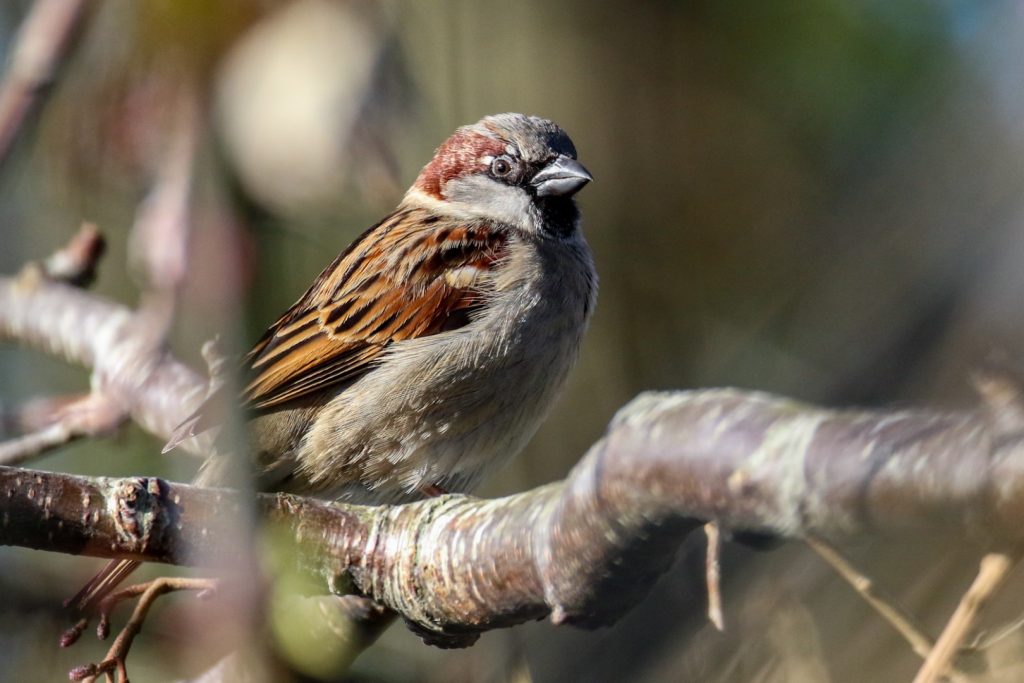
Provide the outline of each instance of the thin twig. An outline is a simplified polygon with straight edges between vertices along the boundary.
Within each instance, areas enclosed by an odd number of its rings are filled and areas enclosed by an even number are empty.
[[[805,542],[861,595],[866,602],[900,633],[922,659],[927,658],[931,652],[934,644],[913,615],[898,604],[894,598],[888,595],[869,577],[861,572],[835,547],[823,540],[809,536]]]
[[[717,522],[712,521],[705,524],[704,529],[707,541],[705,571],[708,603],[707,610],[709,621],[720,631],[725,631],[720,586],[720,557],[721,541],[720,530]]]
[[[67,406],[85,398],[88,394],[78,393],[33,398],[19,405],[0,409],[0,434],[6,436],[22,435],[37,431],[49,426],[56,420],[56,415]]]
[[[139,207],[129,238],[129,261],[143,281],[140,283],[149,295],[173,297],[184,280],[187,268],[187,247],[192,224],[191,211],[194,168],[199,131],[199,114],[194,94],[184,87],[178,94],[173,104],[176,108],[172,129],[169,133],[166,148],[155,162],[155,176],[152,189]]]
[[[0,87],[0,165],[6,162],[17,138],[30,114],[38,105],[62,63],[66,60],[78,29],[82,24],[90,4],[87,0],[36,0],[19,30],[8,60],[9,65]]]
[[[947,672],[953,659],[973,626],[980,611],[998,590],[1020,558],[1020,553],[1010,553],[987,553],[981,560],[979,570],[973,582],[963,596],[938,640],[914,679],[914,683],[936,683]]]
[[[133,585],[112,594],[103,600],[100,606],[101,620],[108,619],[110,613],[119,603],[131,598],[140,596],[130,618],[113,642],[102,662],[77,667],[68,673],[71,680],[91,683],[100,675],[106,676],[108,680],[113,678],[113,673],[117,671],[117,679],[123,683],[127,683],[126,658],[135,638],[141,630],[150,609],[158,597],[166,593],[183,590],[199,591],[200,596],[217,588],[217,580],[205,578],[161,577],[148,582]]]
[[[42,426],[32,433],[0,443],[0,465],[9,466],[17,465],[82,437],[97,436],[113,430],[127,418],[127,414],[114,403],[98,393],[93,393],[70,403],[62,404],[52,416],[52,423]]]
[[[869,577],[857,569],[845,555],[831,544],[819,538],[807,537],[805,542],[860,594],[863,599],[884,619],[898,631],[922,659],[926,659],[932,651],[934,644],[915,617],[899,604],[895,598],[887,594]],[[969,681],[967,676],[950,665],[949,678],[956,683]]]
[[[1024,615],[1010,622],[988,631],[979,632],[965,648],[969,650],[980,652],[988,649],[1017,632],[1021,631],[1024,627]]]
[[[69,443],[84,436],[83,432],[76,431],[67,423],[57,422],[32,433],[11,439],[0,444],[0,465],[11,466],[20,464],[49,451]]]

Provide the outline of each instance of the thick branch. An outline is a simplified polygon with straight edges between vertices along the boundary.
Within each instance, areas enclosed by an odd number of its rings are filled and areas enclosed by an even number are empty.
[[[824,409],[761,393],[729,390],[643,394],[616,416],[603,443],[596,446],[617,458],[629,451],[632,467],[642,463],[656,489],[635,491],[640,500],[662,497],[664,506],[684,505],[695,516],[720,520],[727,528],[764,529],[785,536],[846,536],[872,533],[889,535],[916,530],[940,531],[988,545],[1017,545],[1024,533],[1019,522],[1024,512],[1024,432],[1015,418],[1016,405],[986,405],[970,411],[839,411]]]
[[[683,537],[709,519],[719,519],[731,528],[766,529],[787,536],[890,533],[894,530],[927,530],[995,545],[1016,545],[1024,536],[1020,523],[1023,449],[1019,438],[1001,437],[984,411],[957,413],[908,412],[884,413],[826,411],[763,395],[727,390],[644,395],[625,408],[565,481],[492,502],[452,495],[404,506],[374,507],[335,505],[282,495],[260,497],[261,510],[272,523],[283,526],[301,547],[294,557],[305,568],[331,579],[346,572],[359,592],[396,610],[425,632],[440,634],[468,633],[550,615],[554,621],[590,626],[612,622],[646,593],[655,578],[668,567]],[[166,483],[155,479],[100,479],[0,468],[0,543],[101,556],[179,563],[215,562],[221,549],[230,547],[224,511],[242,503],[237,494]]]

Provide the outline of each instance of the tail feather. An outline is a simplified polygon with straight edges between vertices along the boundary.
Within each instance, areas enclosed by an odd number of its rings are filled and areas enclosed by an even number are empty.
[[[134,560],[114,560],[109,563],[88,582],[77,594],[65,602],[66,606],[77,612],[84,612],[92,610],[98,603],[120,585],[142,562]]]

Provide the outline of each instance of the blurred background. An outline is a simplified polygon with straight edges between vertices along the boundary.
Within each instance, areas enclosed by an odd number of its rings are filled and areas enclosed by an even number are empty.
[[[517,111],[550,117],[567,129],[596,180],[579,197],[601,278],[599,306],[578,367],[557,407],[523,455],[484,486],[483,495],[502,495],[561,478],[598,437],[615,411],[641,390],[739,385],[833,406],[971,406],[970,371],[996,350],[1017,351],[1024,339],[1024,39],[1024,10],[1019,3],[958,0],[600,1],[414,1],[109,0],[89,5],[65,67],[0,176],[0,273],[57,249],[86,220],[97,223],[110,242],[94,291],[133,306],[144,286],[128,259],[128,235],[139,205],[154,184],[182,106],[197,112],[189,273],[171,339],[175,353],[202,369],[198,346],[216,333],[250,343],[348,242],[392,208],[439,143],[457,127],[492,112]],[[584,632],[543,622],[486,634],[468,651],[429,649],[398,624],[348,672],[358,681],[910,681],[920,662],[907,645],[808,548],[794,544],[762,553],[729,544],[722,557],[726,631],[719,634],[704,619],[703,544],[693,537],[649,597],[612,629]],[[98,561],[3,548],[0,554],[0,679],[59,680],[73,665],[100,659],[106,647],[88,634],[70,651],[55,647],[64,623],[58,604],[102,564]],[[977,567],[978,551],[932,538],[863,542],[844,550],[937,634]],[[190,477],[194,462],[158,455],[161,443],[131,425],[114,437],[70,446],[31,465],[92,474]],[[162,681],[197,675],[218,653],[191,655],[208,640],[200,631],[185,635],[171,613],[184,596],[158,604],[128,662],[135,680]],[[0,349],[0,402],[7,413],[31,398],[85,390],[87,373],[6,343]],[[983,681],[1024,681],[1024,638],[1017,632],[985,652]],[[33,2],[0,2],[0,50],[7,51]],[[990,629],[1017,616],[1024,591],[1012,585],[985,619]],[[311,680],[332,680],[331,668],[299,663]]]

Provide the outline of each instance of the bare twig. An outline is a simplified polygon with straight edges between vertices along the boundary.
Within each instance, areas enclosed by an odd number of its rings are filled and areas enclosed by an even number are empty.
[[[89,395],[81,393],[34,398],[16,406],[2,408],[0,415],[0,433],[5,436],[14,435],[21,435],[40,430],[52,424],[61,410],[66,406],[79,401]]]
[[[808,536],[804,541],[860,594],[865,601],[906,640],[916,654],[925,660],[931,654],[934,644],[931,638],[913,615],[900,605],[898,601],[880,588],[874,580],[856,568],[844,554],[825,540]],[[955,683],[965,683],[970,679],[951,663],[949,667],[948,676]]]
[[[57,422],[34,432],[0,443],[0,465],[14,465],[19,464],[85,436],[84,432],[77,431],[65,422]]]
[[[1008,623],[1002,624],[998,628],[992,629],[978,633],[964,649],[979,652],[989,649],[1001,641],[1018,632],[1024,629],[1024,615]]]
[[[753,527],[772,527],[775,518],[755,502],[776,499],[775,485],[793,490],[791,479],[774,484],[757,469],[790,460],[795,453],[778,445],[770,457],[762,454],[745,470],[760,486],[715,489],[717,479],[692,461],[702,436],[719,434],[698,418],[696,430],[683,433],[678,425],[694,423],[682,417],[696,406],[682,396],[669,396],[653,404],[650,396],[627,408],[615,419],[606,437],[585,456],[565,481],[506,498],[486,501],[450,495],[395,507],[336,505],[282,495],[259,497],[259,510],[299,544],[288,560],[321,577],[347,576],[358,592],[395,610],[433,639],[460,638],[460,645],[479,632],[549,615],[557,623],[597,626],[614,621],[648,591],[655,578],[669,568],[682,539],[719,511],[740,515]],[[232,546],[225,519],[246,500],[241,494],[172,484],[154,479],[92,479],[63,474],[0,468],[0,515],[9,515],[9,524],[0,524],[0,543],[101,556],[180,563],[216,563]],[[1018,521],[1013,503],[981,489],[974,494],[961,480],[956,498],[946,499],[947,515],[922,517],[915,527],[962,538],[971,530],[969,517],[981,512],[1004,539],[1024,533]],[[781,535],[813,533],[816,527],[832,528],[830,514],[849,520],[862,505],[848,509],[802,505],[803,525],[780,530]],[[901,499],[895,511],[877,506],[871,532],[903,525],[914,511]],[[829,451],[833,465],[851,453],[834,485],[846,484],[862,459],[862,449]],[[733,455],[728,449],[716,449],[716,467],[728,466]],[[727,403],[740,397],[736,392],[712,392]],[[697,405],[706,408],[712,396],[698,393]],[[1010,474],[991,485],[1013,487]],[[736,411],[715,410],[715,415],[735,416]],[[705,502],[712,488],[712,508]],[[749,452],[750,432],[743,438]],[[994,507],[979,507],[978,499]]]
[[[194,99],[187,90],[178,99],[179,110],[169,152],[161,158],[153,191],[138,215],[132,232],[135,256],[151,288],[135,317],[126,319],[116,308],[105,315],[97,310],[93,316],[68,316],[61,320],[62,329],[71,336],[62,346],[67,357],[83,353],[82,343],[107,345],[99,354],[87,354],[81,360],[92,367],[93,392],[85,399],[62,409],[30,433],[0,445],[0,465],[13,465],[82,437],[101,434],[120,424],[137,405],[134,393],[150,379],[147,369],[159,376],[164,354],[162,346],[173,314],[176,291],[183,277],[189,226],[189,207],[198,120]],[[85,223],[65,246],[41,263],[29,264],[13,284],[21,295],[65,283],[78,286],[89,283],[104,249],[104,240],[94,225]],[[34,311],[29,307],[22,312],[24,321],[46,314],[45,307]],[[165,425],[177,419],[173,414],[160,420]],[[47,0],[40,1],[35,8],[50,5]],[[124,335],[125,326],[131,326],[133,334]],[[164,399],[180,403],[181,396]],[[174,367],[173,375],[182,374]]]
[[[87,0],[36,0],[18,32],[15,44],[8,59],[8,67],[0,88],[0,165],[7,161],[16,139],[33,109],[37,108],[42,97],[69,53],[76,34],[87,14],[91,3]]]
[[[950,665],[973,626],[980,611],[998,590],[1020,558],[1019,552],[1009,553],[1003,552],[986,554],[981,561],[978,573],[973,582],[961,599],[957,607],[935,645],[914,679],[914,683],[936,683],[949,669]]]
[[[705,568],[708,603],[707,611],[709,620],[719,631],[725,631],[720,585],[720,577],[721,573],[720,564],[721,535],[717,522],[712,521],[704,525],[704,529],[707,543]]]
[[[59,646],[63,648],[69,647],[75,643],[81,637],[88,625],[88,618],[82,617],[72,626],[63,632],[59,640]]]
[[[808,536],[806,543],[861,595],[866,602],[884,619],[898,631],[911,646],[914,652],[924,659],[930,654],[934,643],[914,617],[891,596],[887,595],[872,579],[860,571],[835,547],[823,540]]]
[[[93,393],[73,402],[61,405],[52,416],[52,423],[41,427],[29,434],[0,443],[0,465],[13,465],[18,464],[75,440],[84,437],[101,435],[114,429],[126,419],[126,413],[117,405],[98,393]]]
[[[190,210],[199,118],[194,93],[184,87],[175,99],[176,110],[166,152],[157,160],[154,186],[138,210],[129,240],[130,259],[142,282],[145,294],[142,309],[152,309],[151,322],[161,340],[171,323],[178,290],[185,277],[187,265],[187,251],[191,222]]]
[[[110,612],[121,602],[134,597],[140,597],[128,621],[115,639],[102,662],[77,667],[69,673],[70,680],[92,682],[100,675],[110,676],[113,672],[117,672],[118,680],[123,683],[128,681],[125,663],[127,655],[136,636],[141,630],[150,609],[158,597],[170,592],[183,590],[198,591],[201,596],[217,588],[217,581],[213,579],[169,577],[161,577],[148,582],[134,585],[118,591],[105,598],[100,605],[100,637],[105,638],[104,626],[108,621]],[[77,638],[69,639],[68,645],[74,642]],[[63,637],[61,645],[66,644]],[[74,629],[79,629],[77,623]]]

